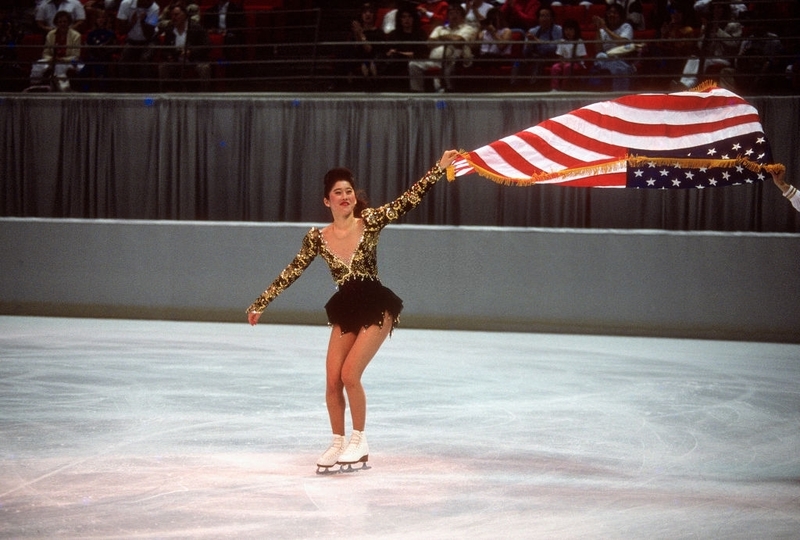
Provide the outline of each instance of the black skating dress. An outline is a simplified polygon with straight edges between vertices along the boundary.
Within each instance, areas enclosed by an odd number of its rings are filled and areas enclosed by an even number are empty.
[[[403,304],[401,299],[388,288],[382,285],[378,277],[377,258],[377,249],[380,233],[383,228],[417,206],[434,185],[444,176],[445,171],[437,164],[397,199],[378,208],[367,208],[361,214],[364,224],[363,234],[349,264],[341,260],[329,250],[319,228],[313,227],[304,237],[300,251],[268,288],[248,307],[247,312],[263,312],[272,300],[293,283],[317,256],[321,255],[328,265],[338,289],[325,306],[329,324],[340,326],[342,333],[355,332],[374,324],[382,327],[386,311],[392,315],[392,330],[396,327]]]

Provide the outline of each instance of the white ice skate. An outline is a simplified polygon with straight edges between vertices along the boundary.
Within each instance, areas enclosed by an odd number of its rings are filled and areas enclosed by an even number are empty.
[[[338,462],[342,467],[342,472],[351,472],[355,470],[368,469],[367,463],[369,451],[366,437],[363,431],[354,431],[347,446],[338,458]],[[352,465],[359,463],[363,464],[360,468],[354,469]]]
[[[345,437],[342,435],[334,435],[330,446],[317,461],[317,474],[329,474],[337,472],[339,471],[330,469],[338,464],[338,459],[344,450],[345,448]]]

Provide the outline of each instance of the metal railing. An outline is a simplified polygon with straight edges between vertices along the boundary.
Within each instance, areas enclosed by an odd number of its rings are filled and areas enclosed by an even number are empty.
[[[410,91],[405,60],[377,56],[374,60],[378,69],[378,77],[362,77],[359,67],[365,60],[354,55],[355,42],[321,40],[322,12],[315,10],[268,11],[270,25],[243,28],[244,40],[239,44],[214,43],[208,47],[210,74],[208,79],[197,74],[187,62],[169,82],[159,78],[158,66],[168,49],[162,46],[151,45],[151,60],[127,63],[123,70],[118,56],[123,45],[116,45],[110,52],[111,60],[98,64],[82,61],[75,63],[71,79],[72,91],[131,92],[179,91],[252,92]],[[550,67],[556,60],[552,58],[526,58],[518,42],[508,42],[517,50],[514,55],[500,60],[473,55],[470,65],[459,59],[452,75],[453,88],[460,92],[537,92],[550,90]],[[715,70],[697,73],[698,80],[723,80],[744,92],[775,93],[798,93],[800,36],[780,36],[782,51],[768,57],[756,54],[745,56],[732,52],[720,58],[729,64],[726,71]],[[637,46],[628,56],[617,58],[635,67],[629,76],[631,90],[664,91],[677,89],[687,57],[662,53],[669,39],[635,39]],[[0,44],[7,49],[0,59],[0,91],[21,91],[31,86],[30,67],[41,54],[43,43]],[[611,80],[618,76],[595,69],[594,58],[585,59],[586,70],[569,76],[567,89],[574,91],[609,91]],[[583,40],[590,51],[601,49],[601,41]],[[425,72],[426,83],[442,74],[433,68]],[[82,48],[83,57],[92,57],[93,47],[87,45]],[[387,48],[399,42],[384,41],[374,44],[379,48]],[[774,39],[770,37],[742,38],[738,42],[748,39],[758,42]],[[479,51],[481,42],[468,42],[473,51]],[[793,63],[796,69],[794,75],[785,71]],[[87,65],[102,69],[77,71]],[[698,51],[700,65],[706,61]]]

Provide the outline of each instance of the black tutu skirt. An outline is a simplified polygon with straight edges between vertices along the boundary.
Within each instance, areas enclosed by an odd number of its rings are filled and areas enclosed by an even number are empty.
[[[392,330],[396,325],[403,307],[403,302],[395,293],[376,280],[368,279],[353,279],[344,283],[325,305],[328,320],[331,325],[339,325],[343,333],[353,332],[358,333],[360,329],[374,325],[383,326],[384,316],[386,312],[392,313]]]

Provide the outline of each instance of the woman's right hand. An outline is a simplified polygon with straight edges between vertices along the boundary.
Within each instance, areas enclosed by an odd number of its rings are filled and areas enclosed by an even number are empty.
[[[261,313],[256,312],[252,311],[253,312],[248,312],[248,321],[251,326],[255,326],[257,324],[260,317]]]
[[[456,157],[458,157],[459,153],[457,150],[446,150],[443,154],[440,160],[439,159],[439,164],[440,168],[445,169],[452,164]]]

